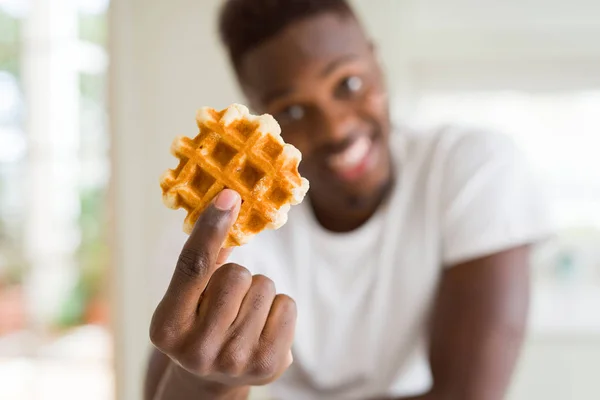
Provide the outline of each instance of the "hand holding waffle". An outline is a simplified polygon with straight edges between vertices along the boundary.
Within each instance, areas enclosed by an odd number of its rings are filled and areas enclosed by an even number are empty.
[[[200,132],[194,139],[181,137],[174,140],[171,151],[181,161],[176,169],[167,171],[160,180],[164,203],[171,208],[183,208],[188,212],[183,229],[190,235],[180,255],[169,288],[154,313],[150,329],[151,339],[155,346],[172,360],[168,377],[162,386],[163,398],[177,398],[177,392],[192,385],[208,399],[245,390],[247,386],[269,383],[281,375],[291,363],[291,347],[295,328],[296,312],[294,300],[284,295],[277,295],[274,284],[269,278],[259,275],[254,276],[244,267],[234,264],[224,264],[232,247],[244,244],[254,235],[266,228],[277,229],[285,223],[290,206],[301,202],[308,188],[308,182],[298,174],[298,166],[301,156],[299,150],[281,140],[279,124],[270,116],[251,116],[245,106],[234,105],[220,112],[207,108],[201,109],[196,117]]]
[[[162,386],[163,398],[177,398],[177,392],[193,385],[208,398],[216,398],[244,390],[246,386],[266,384],[278,378],[291,363],[291,347],[295,330],[296,310],[294,300],[284,295],[276,295],[274,283],[269,279],[260,275],[253,276],[246,268],[235,264],[223,264],[228,251],[220,248],[240,211],[240,196],[232,190],[224,190],[209,204],[199,218],[179,257],[171,282],[165,295],[154,313],[150,329],[151,340],[158,349],[170,357],[173,362]]]

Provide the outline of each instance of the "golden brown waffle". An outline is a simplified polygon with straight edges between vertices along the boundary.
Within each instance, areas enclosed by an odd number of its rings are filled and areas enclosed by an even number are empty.
[[[242,204],[238,218],[224,243],[225,247],[239,246],[246,243],[251,237],[264,229],[276,229],[285,224],[290,206],[301,203],[309,187],[308,181],[300,176],[298,170],[301,154],[293,145],[285,144],[280,135],[282,129],[271,115],[252,116],[245,106],[235,104],[219,112],[210,108],[201,108],[196,117],[200,133],[193,139],[183,136],[175,139],[171,148],[171,153],[181,161],[176,169],[166,171],[161,178],[164,204],[173,209],[183,208],[188,212],[184,224],[184,231],[189,234],[200,214],[217,194],[225,188],[232,188],[241,195]]]

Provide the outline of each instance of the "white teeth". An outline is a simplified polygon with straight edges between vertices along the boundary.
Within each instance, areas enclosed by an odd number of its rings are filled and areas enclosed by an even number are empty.
[[[328,161],[331,167],[337,169],[348,169],[357,166],[367,155],[371,146],[371,139],[366,137],[361,137],[354,142],[351,146],[341,153],[330,157]]]

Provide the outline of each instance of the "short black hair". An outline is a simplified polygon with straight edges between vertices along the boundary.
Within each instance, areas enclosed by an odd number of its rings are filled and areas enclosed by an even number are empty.
[[[294,22],[323,13],[332,12],[344,16],[356,16],[346,0],[226,0],[221,10],[219,22],[219,28],[221,39],[227,50],[233,65],[237,69],[243,56],[250,50],[274,36]]]

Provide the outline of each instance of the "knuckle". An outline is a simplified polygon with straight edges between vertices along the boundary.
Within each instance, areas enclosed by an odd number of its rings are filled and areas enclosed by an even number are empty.
[[[231,377],[238,377],[243,375],[246,371],[249,360],[249,353],[245,348],[245,338],[240,335],[234,335],[228,343],[223,349],[219,357],[219,361],[218,362],[220,371],[224,374]]]
[[[191,349],[193,350],[186,350],[181,352],[177,359],[180,364],[187,369],[194,372],[197,376],[205,376],[209,375],[213,365],[213,359],[210,355],[200,351]]]
[[[229,263],[224,265],[217,270],[220,276],[228,282],[233,284],[246,283],[252,279],[252,275],[250,271],[246,268],[237,264],[233,263]]]
[[[159,321],[154,317],[150,325],[149,333],[149,337],[152,344],[159,349],[168,352],[174,349],[177,342],[178,330],[171,324],[167,322]]]
[[[263,275],[258,274],[253,277],[253,286],[259,289],[261,293],[266,294],[274,294],[276,291],[275,283],[269,278]]]
[[[156,347],[162,350],[168,350],[171,341],[170,336],[162,327],[152,326],[151,325],[149,334],[151,343]]]
[[[210,266],[210,259],[207,252],[185,247],[180,253],[176,268],[181,272],[186,275],[193,278],[206,274]]]
[[[282,314],[285,316],[291,316],[289,317],[295,316],[297,312],[297,308],[295,300],[288,296],[284,294],[279,294],[276,298]]]
[[[272,377],[277,374],[277,358],[273,347],[269,345],[264,345],[257,353],[253,364],[252,373],[254,376],[260,379],[267,379]]]
[[[211,340],[207,339],[202,335],[189,338],[183,346],[182,346],[175,352],[174,357],[180,365],[200,376],[206,376],[210,374],[213,368],[217,353],[218,346]]]
[[[253,286],[252,308],[255,310],[259,310],[263,307],[266,306],[270,307],[276,292],[275,285],[273,281],[267,277],[263,275],[256,275],[253,277],[252,288]]]
[[[186,351],[184,350],[177,354],[175,358],[179,364],[187,369],[196,371],[203,361],[197,354],[191,351]]]

